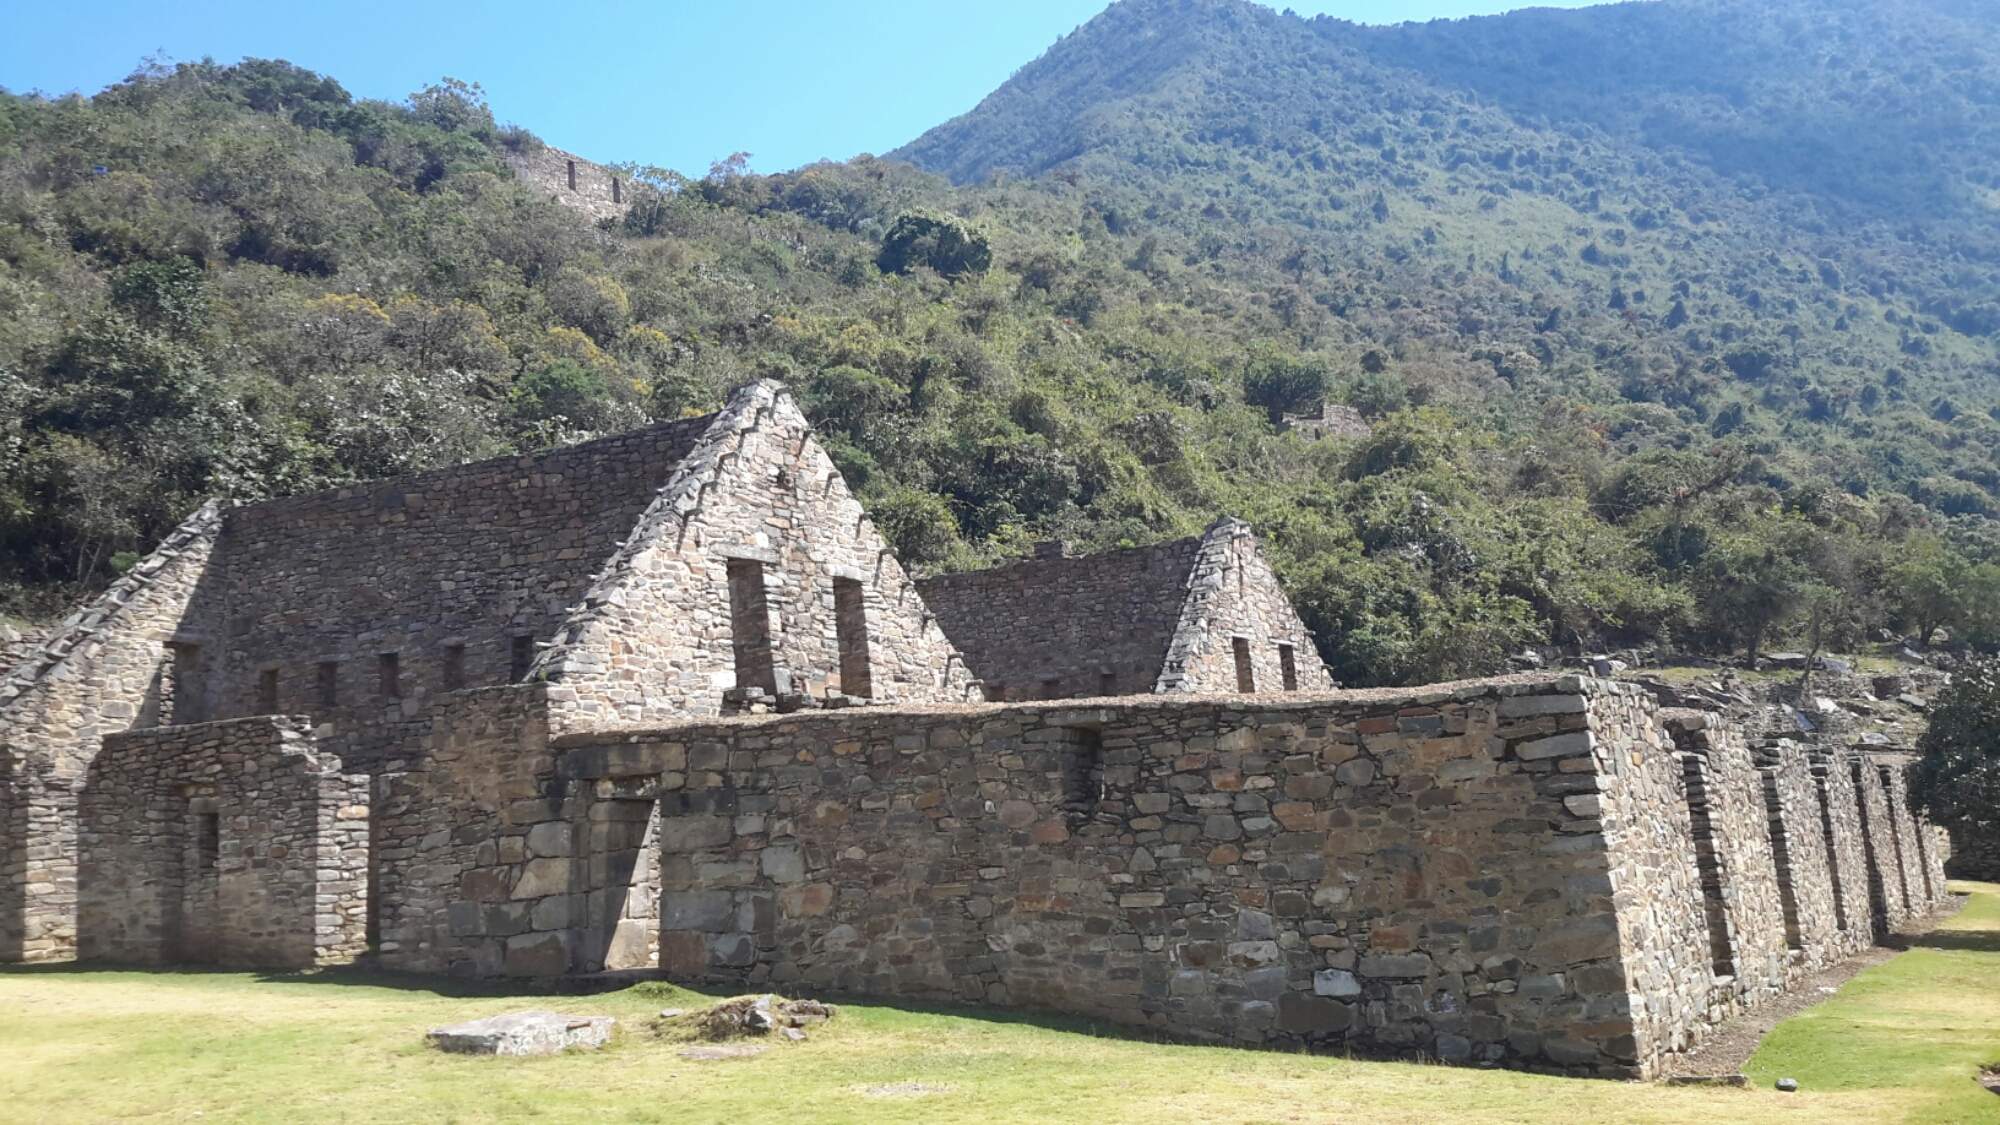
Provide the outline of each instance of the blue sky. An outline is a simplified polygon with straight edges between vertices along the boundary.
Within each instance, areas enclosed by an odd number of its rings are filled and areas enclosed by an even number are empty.
[[[696,174],[735,150],[750,151],[757,171],[781,170],[816,159],[886,151],[972,106],[1018,67],[1106,6],[1104,0],[670,0],[656,3],[400,3],[269,0],[101,0],[86,4],[22,3],[15,4],[0,42],[0,85],[15,92],[93,92],[127,75],[142,58],[159,52],[172,59],[278,57],[332,75],[358,96],[397,99],[445,74],[482,84],[500,121],[524,124],[551,143],[597,160],[652,163]],[[1275,6],[1374,23],[1490,14],[1528,5],[1517,0],[1293,0]],[[1541,6],[1581,7],[1585,0],[1541,0]]]

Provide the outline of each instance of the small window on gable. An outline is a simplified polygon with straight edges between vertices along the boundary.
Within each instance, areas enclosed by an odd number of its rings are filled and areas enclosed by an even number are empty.
[[[278,710],[278,688],[279,670],[275,668],[266,668],[259,673],[257,704],[259,714],[275,714]]]
[[[534,641],[531,635],[522,634],[513,636],[511,643],[509,669],[509,682],[519,683],[527,679],[532,666],[534,654]]]
[[[1109,670],[1100,671],[1098,687],[1099,694],[1103,696],[1110,696],[1118,694],[1117,687],[1117,676],[1115,671]]]
[[[1286,643],[1279,643],[1278,650],[1281,670],[1283,689],[1288,692],[1298,691],[1299,687],[1294,645]]]
[[[773,696],[777,693],[770,614],[764,566],[759,560],[732,558],[726,561],[726,577],[730,607],[735,679],[737,687],[760,689]]]
[[[379,688],[380,693],[384,698],[395,699],[401,697],[400,668],[398,653],[383,653],[378,656]]]
[[[445,645],[442,656],[441,682],[444,691],[455,691],[465,687],[465,645],[460,642]]]
[[[196,852],[197,869],[201,871],[213,871],[219,866],[220,846],[220,818],[217,812],[199,812],[195,814]]]
[[[573,192],[577,190],[577,174],[575,160],[566,160],[567,172],[567,185],[569,190]]]
[[[323,661],[318,664],[316,678],[316,693],[318,705],[322,708],[332,708],[338,705],[338,692],[339,664],[334,661]]]
[[[191,724],[205,721],[205,691],[200,646],[188,643],[174,643],[169,646],[172,659],[171,670],[172,680],[167,697],[168,709],[173,724]]]
[[[1256,690],[1254,673],[1248,639],[1243,637],[1234,637],[1232,641],[1237,687],[1238,692],[1252,693]]]

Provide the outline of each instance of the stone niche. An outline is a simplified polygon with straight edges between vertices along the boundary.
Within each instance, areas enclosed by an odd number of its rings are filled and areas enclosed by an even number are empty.
[[[340,773],[335,758],[315,752],[303,719],[267,716],[111,735],[87,774],[78,803],[78,957],[142,964],[189,962],[258,967],[300,968],[349,962],[367,950],[369,856],[368,779]]]

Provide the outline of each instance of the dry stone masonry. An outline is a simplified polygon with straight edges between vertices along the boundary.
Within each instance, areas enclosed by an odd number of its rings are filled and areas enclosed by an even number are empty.
[[[902,569],[780,385],[758,382],[713,414],[553,451],[243,508],[205,507],[117,585],[20,658],[0,685],[0,959],[311,966],[357,961],[399,971],[541,978],[636,967],[732,987],[846,991],[1080,1013],[1183,1037],[1605,1075],[1650,1075],[1723,1022],[1943,903],[1943,837],[1909,812],[1903,758],[1787,739],[1750,740],[1715,712],[1661,711],[1642,688],[1582,677],[1532,676],[1401,691],[1337,692],[1246,525],[1225,519],[1195,539],[1080,559],[1053,549],[1014,567],[919,583]]]

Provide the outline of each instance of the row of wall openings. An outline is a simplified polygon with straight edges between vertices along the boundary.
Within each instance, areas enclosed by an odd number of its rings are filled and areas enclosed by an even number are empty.
[[[314,698],[318,708],[329,709],[339,705],[340,661],[320,661],[315,668]],[[466,645],[454,642],[443,647],[440,676],[443,691],[460,690],[467,685],[465,665]],[[377,655],[378,694],[383,698],[399,699],[403,693],[399,652],[386,652]],[[279,711],[279,668],[267,668],[260,671],[257,692],[257,713],[269,714]],[[533,637],[525,634],[512,637],[510,682],[518,682],[525,677],[533,655]]]
[[[1257,689],[1249,637],[1237,636],[1231,638],[1237,690],[1242,693],[1254,693]],[[1299,688],[1295,646],[1289,643],[1279,642],[1277,646],[1283,691],[1296,692]]]
[[[566,172],[568,189],[573,192],[578,190],[578,184],[576,163],[573,159],[566,161]],[[614,176],[610,179],[612,199],[614,203],[622,203],[622,187],[618,177]]]
[[[728,558],[726,564],[735,682],[739,688],[756,688],[773,695],[778,692],[765,563],[751,558]],[[837,577],[833,581],[833,601],[837,668],[841,693],[857,697],[872,697],[872,669],[864,584],[856,579]]]

